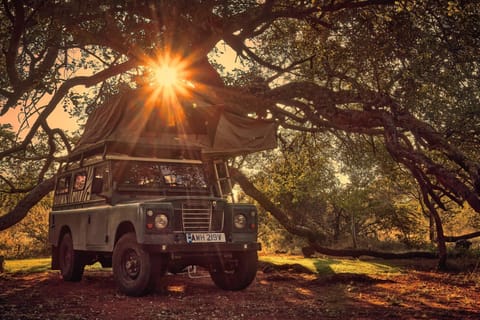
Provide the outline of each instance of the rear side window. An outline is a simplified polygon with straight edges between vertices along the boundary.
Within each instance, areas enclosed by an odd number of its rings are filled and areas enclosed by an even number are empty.
[[[87,174],[86,172],[79,172],[74,175],[74,182],[73,191],[79,191],[84,189],[86,184],[86,180]]]
[[[109,190],[110,186],[109,182],[110,180],[110,174],[109,167],[107,164],[103,164],[99,166],[94,168],[94,178],[101,179],[102,179],[102,192],[106,192]]]
[[[69,192],[71,176],[69,175],[65,176],[63,176],[59,178],[58,177],[56,190],[55,194],[65,194]]]

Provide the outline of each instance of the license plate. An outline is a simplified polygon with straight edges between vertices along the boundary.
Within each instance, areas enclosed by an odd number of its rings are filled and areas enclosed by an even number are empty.
[[[187,243],[209,243],[226,242],[224,233],[186,233],[186,239]]]

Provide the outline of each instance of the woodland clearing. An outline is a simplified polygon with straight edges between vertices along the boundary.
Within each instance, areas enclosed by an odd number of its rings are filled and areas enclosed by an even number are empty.
[[[167,275],[158,282],[155,292],[146,296],[137,298],[127,297],[117,292],[110,269],[87,269],[81,282],[64,282],[57,271],[23,272],[8,272],[0,275],[0,312],[2,319],[200,319],[394,319],[480,319],[480,292],[479,273],[476,267],[469,271],[444,273],[435,271],[435,260],[390,261],[384,272],[358,273],[312,272],[298,264],[274,265],[268,262],[262,262],[253,284],[245,290],[233,292],[219,290],[208,277],[190,278],[187,274]],[[367,261],[371,264],[384,269],[384,262],[379,260]],[[338,260],[329,260],[333,268],[335,261],[342,263]],[[209,275],[200,271],[198,275]]]

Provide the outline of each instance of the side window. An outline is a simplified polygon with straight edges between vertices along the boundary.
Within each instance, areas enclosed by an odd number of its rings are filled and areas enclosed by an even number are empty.
[[[71,176],[69,175],[65,176],[63,176],[58,178],[57,183],[55,194],[59,194],[57,195],[63,194],[67,194],[69,191]]]
[[[87,176],[86,172],[82,171],[84,172],[79,172],[74,175],[74,182],[73,191],[79,191],[84,189],[86,184],[86,178]]]
[[[94,178],[103,180],[102,181],[102,190],[103,192],[107,192],[109,190],[110,172],[106,163],[102,165],[94,168]]]

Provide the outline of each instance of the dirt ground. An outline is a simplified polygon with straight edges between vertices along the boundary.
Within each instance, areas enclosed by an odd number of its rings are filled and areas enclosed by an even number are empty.
[[[83,280],[78,283],[63,282],[56,271],[19,275],[0,274],[0,319],[206,319],[405,319],[480,319],[480,286],[478,273],[473,272],[459,273],[437,273],[433,266],[425,265],[408,268],[402,273],[369,276],[356,274],[318,275],[266,268],[260,270],[254,283],[244,291],[228,292],[218,289],[208,277],[191,279],[186,274],[165,276],[158,284],[155,293],[139,298],[127,297],[117,292],[111,272],[105,271],[86,271]]]

